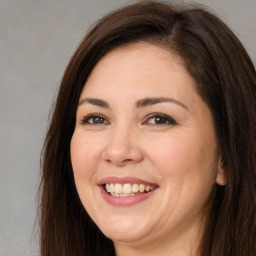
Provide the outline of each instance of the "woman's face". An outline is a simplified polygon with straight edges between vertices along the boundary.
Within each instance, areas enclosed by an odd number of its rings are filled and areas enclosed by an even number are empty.
[[[81,200],[88,213],[104,234],[113,240],[115,244],[122,243],[154,244],[160,241],[188,241],[198,235],[199,226],[211,203],[213,189],[216,182],[221,186],[226,182],[220,163],[218,147],[211,112],[205,103],[196,92],[194,81],[184,67],[180,59],[163,48],[147,43],[140,43],[113,50],[100,60],[89,77],[82,92],[77,110],[77,118],[75,130],[71,142],[71,156],[76,186]]]

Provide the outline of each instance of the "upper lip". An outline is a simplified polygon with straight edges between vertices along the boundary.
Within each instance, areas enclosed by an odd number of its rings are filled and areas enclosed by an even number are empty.
[[[114,183],[113,184],[119,183],[120,184],[128,184],[126,183],[135,184],[142,184],[154,186],[157,186],[157,184],[144,180],[134,177],[117,177],[111,176],[113,177],[106,177],[100,180],[97,184],[98,185],[102,185]]]

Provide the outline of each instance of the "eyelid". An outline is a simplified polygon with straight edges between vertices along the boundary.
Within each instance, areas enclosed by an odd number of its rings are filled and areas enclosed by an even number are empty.
[[[145,121],[142,123],[145,124],[149,121],[147,120],[150,120],[151,118],[160,117],[165,119],[169,122],[168,123],[162,124],[150,124],[153,125],[173,125],[177,124],[176,120],[170,116],[169,115],[157,112],[158,113],[152,113],[146,116]]]
[[[84,116],[81,118],[80,119],[80,123],[83,124],[87,124],[94,125],[90,123],[88,123],[88,120],[92,119],[90,118],[94,118],[98,117],[104,119],[104,121],[107,121],[107,123],[110,123],[106,117],[102,114],[98,113],[92,113],[88,114]],[[106,122],[102,123],[102,124],[106,124],[104,123]],[[98,124],[93,124],[96,125]],[[99,123],[98,125],[100,125]]]

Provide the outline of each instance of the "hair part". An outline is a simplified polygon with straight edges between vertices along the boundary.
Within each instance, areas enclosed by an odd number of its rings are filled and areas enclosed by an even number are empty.
[[[70,61],[63,76],[51,121],[46,137],[42,155],[42,169],[40,213],[41,245],[41,256],[115,255],[112,241],[103,235],[87,214],[76,191],[70,157],[70,143],[75,127],[76,113],[79,97],[89,75],[99,60],[109,52],[118,47],[139,42],[147,42],[158,45],[167,49],[181,58],[188,72],[195,79],[197,92],[207,104],[212,113],[222,157],[228,179],[225,187],[216,186],[215,197],[211,213],[208,218],[200,248],[200,256],[220,255],[231,256],[254,256],[256,249],[256,94],[256,75],[254,66],[244,48],[236,37],[225,24],[214,15],[200,7],[196,6],[184,7],[153,1],[142,1],[116,10],[99,20],[83,39]]]

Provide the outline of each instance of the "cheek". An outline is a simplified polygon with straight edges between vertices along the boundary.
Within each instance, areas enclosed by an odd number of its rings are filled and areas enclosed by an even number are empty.
[[[214,183],[217,167],[217,148],[214,136],[206,136],[202,133],[198,133],[192,134],[187,131],[180,133],[176,133],[172,136],[168,136],[157,143],[151,146],[152,150],[151,155],[155,166],[165,179],[173,182],[175,177],[176,182],[180,181],[180,183],[186,181],[187,183],[190,181],[200,183],[206,182]]]
[[[71,160],[74,174],[76,183],[80,181],[78,180],[83,180],[83,182],[88,182],[91,178],[96,168],[95,167],[97,163],[99,155],[99,152],[97,151],[97,147],[93,146],[94,144],[90,143],[84,138],[80,134],[75,132],[73,136],[71,141],[70,148]]]
[[[74,176],[75,183],[77,191],[79,195],[81,201],[85,209],[89,212],[93,208],[95,203],[93,199],[93,190],[96,187],[91,185],[95,183],[95,173],[96,167],[98,160],[98,155],[97,150],[93,147],[91,143],[84,138],[81,133],[75,131],[75,132],[71,140],[70,149],[71,159]]]

